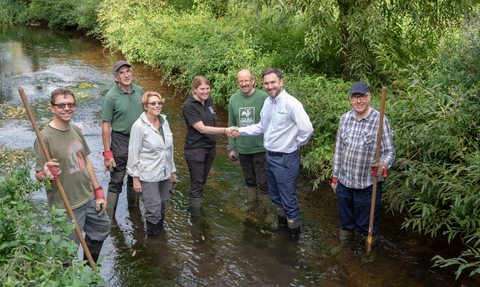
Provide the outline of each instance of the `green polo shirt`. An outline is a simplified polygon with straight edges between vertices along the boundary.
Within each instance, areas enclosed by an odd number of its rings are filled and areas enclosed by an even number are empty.
[[[111,122],[113,131],[128,135],[129,135],[132,126],[144,110],[141,104],[141,98],[144,94],[143,90],[140,86],[132,84],[132,88],[130,93],[125,92],[117,85],[110,90],[105,96],[102,102],[102,121]]]

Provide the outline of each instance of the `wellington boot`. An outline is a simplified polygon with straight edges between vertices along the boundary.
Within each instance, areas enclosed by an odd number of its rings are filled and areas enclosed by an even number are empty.
[[[136,192],[133,188],[133,186],[127,186],[127,197],[128,207],[135,207],[139,205],[139,193]]]
[[[164,226],[164,222],[165,214],[161,214],[161,218],[159,222],[157,224],[158,228],[162,228]]]
[[[115,219],[115,215],[118,202],[119,194],[111,192],[108,192],[107,201],[107,211],[106,209],[107,214],[111,221],[111,225],[112,227],[116,227],[118,226]]]
[[[288,233],[291,241],[294,242],[298,241],[300,232],[300,217],[295,217],[297,218],[289,219],[287,220],[288,224]]]
[[[260,198],[265,209],[265,213],[266,213],[264,220],[266,224],[270,224],[274,222],[275,216],[274,218],[275,205],[271,200],[270,195],[266,194],[262,194],[261,193]]]
[[[148,221],[148,220],[146,221],[147,225],[147,233],[148,237],[155,238],[159,237],[158,236],[158,223],[156,224],[154,224]]]
[[[258,187],[247,187],[247,204],[239,210],[241,211],[239,212],[249,212],[254,210],[256,206],[258,197]]]
[[[91,255],[94,262],[97,263],[99,257],[104,241],[100,241],[92,240],[87,234],[85,237],[85,242],[89,250]],[[86,255],[84,252],[84,259],[82,260],[88,260]]]
[[[282,230],[287,229],[288,225],[287,226],[287,221],[285,209],[281,208],[282,207],[277,207],[278,217],[278,226],[280,230]]]
[[[342,230],[341,228],[339,235],[339,239],[342,240],[346,240],[352,238],[354,234],[354,231],[352,230]]]
[[[201,216],[202,214],[202,198],[191,198],[190,196],[189,200],[190,212],[192,216]]]

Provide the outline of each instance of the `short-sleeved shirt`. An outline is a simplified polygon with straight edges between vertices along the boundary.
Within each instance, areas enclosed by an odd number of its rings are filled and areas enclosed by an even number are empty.
[[[208,97],[204,105],[199,101],[194,98],[192,94],[184,103],[182,108],[182,112],[186,122],[187,130],[184,147],[185,149],[202,148],[210,148],[215,147],[216,143],[216,135],[211,135],[203,134],[196,130],[192,125],[198,122],[202,121],[205,126],[215,126],[215,113],[213,107],[213,102],[212,98]]]
[[[59,178],[70,205],[72,209],[79,208],[88,202],[93,194],[93,188],[90,179],[90,175],[87,169],[87,157],[91,152],[79,128],[75,124],[70,124],[70,128],[66,131],[59,130],[47,125],[41,132],[45,145],[49,154],[52,159],[57,159],[59,163],[59,168],[61,171]],[[47,189],[46,192],[49,206],[55,205],[56,208],[66,209],[56,183],[51,183],[52,189]],[[35,167],[36,172],[42,171],[46,160],[38,140],[35,140],[34,146],[36,155],[39,157]]]
[[[142,88],[140,86],[132,84],[132,87],[130,93],[125,92],[117,85],[110,90],[105,96],[102,102],[102,121],[111,122],[113,131],[128,135],[134,122],[137,120],[144,110],[141,104],[141,99],[144,93]]]
[[[245,127],[249,125],[260,123],[260,114],[264,104],[265,100],[269,97],[267,93],[258,89],[256,89],[250,96],[246,96],[240,91],[234,94],[230,99],[228,109],[229,118],[228,125],[229,126]],[[247,136],[235,138],[229,138],[228,148],[236,147],[238,153],[243,154],[251,154],[265,152],[263,140],[264,138],[263,134],[253,136]]]

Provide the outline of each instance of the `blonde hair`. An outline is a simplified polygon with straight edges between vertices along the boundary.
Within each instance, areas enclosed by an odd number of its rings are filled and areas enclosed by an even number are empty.
[[[155,92],[145,92],[142,97],[141,100],[141,102],[142,106],[146,106],[149,97],[158,97],[161,102],[164,102],[164,100],[159,93]]]

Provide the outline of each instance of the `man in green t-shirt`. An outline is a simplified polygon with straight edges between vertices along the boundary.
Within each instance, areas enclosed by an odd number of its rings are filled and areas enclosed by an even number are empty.
[[[259,188],[261,193],[260,198],[265,208],[266,212],[265,222],[271,223],[275,220],[273,214],[274,206],[270,198],[265,170],[265,149],[263,145],[263,134],[260,135],[247,137],[229,138],[228,151],[229,158],[233,161],[240,159],[240,162],[247,187],[247,205],[240,210],[245,212],[254,210],[257,203]],[[249,69],[242,69],[237,76],[237,82],[241,90],[236,93],[230,98],[228,110],[229,114],[229,119],[228,126],[245,127],[249,125],[256,124],[260,121],[260,114],[265,100],[269,97],[266,92],[259,90],[254,87],[255,79],[252,73]]]
[[[39,143],[37,139],[34,145],[36,154],[39,158],[35,167],[35,178],[41,182],[47,178],[52,182],[51,189],[46,190],[49,207],[66,208],[61,196],[57,184],[52,180],[59,178],[78,225],[85,233],[85,240],[95,263],[98,258],[104,241],[110,233],[110,220],[106,213],[107,203],[104,196],[103,188],[99,186],[93,167],[88,157],[90,150],[79,128],[70,122],[76,107],[76,100],[72,91],[67,88],[58,88],[52,92],[50,108],[55,118],[40,132],[52,161],[47,162]],[[79,245],[80,241],[76,233],[72,232],[69,237]]]
[[[131,127],[143,112],[144,110],[141,104],[141,98],[144,93],[142,88],[132,83],[132,76],[131,65],[124,61],[117,61],[113,67],[113,74],[116,84],[105,96],[102,102],[102,137],[104,148],[104,160],[105,166],[110,173],[110,181],[108,185],[108,197],[109,204],[107,210],[108,215],[112,222],[112,226],[116,226],[115,215],[119,195],[122,191],[123,182],[126,174],[126,167],[128,159],[128,147]],[[127,175],[127,196],[128,206],[137,206],[139,197],[133,188],[133,178]]]

